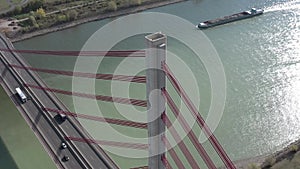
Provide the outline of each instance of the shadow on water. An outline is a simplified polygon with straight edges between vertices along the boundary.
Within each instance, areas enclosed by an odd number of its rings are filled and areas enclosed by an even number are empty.
[[[18,169],[18,167],[13,158],[8,150],[1,137],[0,138],[0,166],[6,169]]]

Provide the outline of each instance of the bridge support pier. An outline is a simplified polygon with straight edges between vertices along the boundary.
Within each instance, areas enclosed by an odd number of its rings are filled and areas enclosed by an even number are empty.
[[[166,149],[165,145],[163,141],[165,136],[165,125],[163,121],[163,117],[165,114],[165,107],[166,101],[162,94],[161,89],[165,87],[166,79],[165,74],[162,67],[165,62],[166,58],[166,36],[160,32],[158,33],[151,34],[145,37],[147,46],[146,53],[146,63],[147,71],[146,69],[147,93],[147,107],[148,131],[149,153],[149,159],[148,163],[149,169],[166,169],[166,157],[165,155]]]

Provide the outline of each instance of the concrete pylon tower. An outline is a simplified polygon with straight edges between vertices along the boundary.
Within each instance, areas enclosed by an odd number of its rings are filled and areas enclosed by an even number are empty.
[[[149,159],[148,163],[149,169],[166,169],[164,162],[166,158],[165,153],[166,149],[165,145],[163,141],[165,136],[165,125],[162,118],[165,114],[165,107],[166,103],[165,99],[162,94],[161,89],[165,88],[166,80],[165,74],[162,67],[165,62],[166,58],[166,36],[160,32],[152,34],[145,37],[147,46],[146,53],[146,64],[147,70],[146,69],[147,92],[147,107],[148,129],[149,155]]]

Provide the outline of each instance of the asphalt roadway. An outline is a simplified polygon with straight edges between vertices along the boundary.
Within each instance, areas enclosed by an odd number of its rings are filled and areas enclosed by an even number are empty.
[[[63,122],[59,119],[57,115],[49,112],[43,111],[43,107],[63,110],[68,111],[53,93],[38,89],[28,88],[23,84],[31,84],[43,87],[47,87],[35,73],[24,69],[16,69],[9,66],[9,64],[24,66],[28,66],[26,62],[17,54],[7,51],[0,51],[0,62],[1,84],[4,88],[22,114],[27,123],[30,125],[35,134],[57,166],[58,168],[69,169],[94,169],[119,168],[100,147],[101,146],[90,143],[80,142],[65,140],[66,137],[91,138],[74,117],[69,117]],[[20,87],[27,97],[30,98],[27,102],[22,104],[15,91],[15,87]],[[0,35],[0,48],[4,49],[8,48],[13,49],[12,44],[4,36]],[[68,146],[65,150],[61,148],[61,144],[64,140]],[[71,158],[67,161],[62,160],[65,155]]]

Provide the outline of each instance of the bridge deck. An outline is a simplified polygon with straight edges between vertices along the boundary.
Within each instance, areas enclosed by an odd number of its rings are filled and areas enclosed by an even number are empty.
[[[42,144],[59,168],[68,168],[72,169],[89,168],[119,168],[98,145],[89,144],[85,143],[68,141],[68,148],[64,150],[60,149],[61,142],[68,136],[83,138],[89,138],[89,136],[76,119],[72,117],[68,117],[66,121],[60,124],[55,119],[55,114],[43,111],[42,108],[45,107],[63,110],[67,110],[61,102],[57,99],[55,95],[44,90],[34,89],[23,87],[24,84],[34,84],[42,87],[46,87],[45,85],[37,75],[27,70],[15,69],[9,66],[11,64],[22,66],[28,66],[21,57],[14,53],[7,51],[0,53],[0,73],[3,81],[2,85],[5,89],[16,105],[18,109],[26,120],[27,122],[32,128]],[[25,92],[31,99],[23,104],[14,95],[15,88],[21,86]],[[0,48],[7,48],[14,49],[11,43],[0,34]],[[70,156],[70,160],[66,162],[61,162],[64,155]]]

